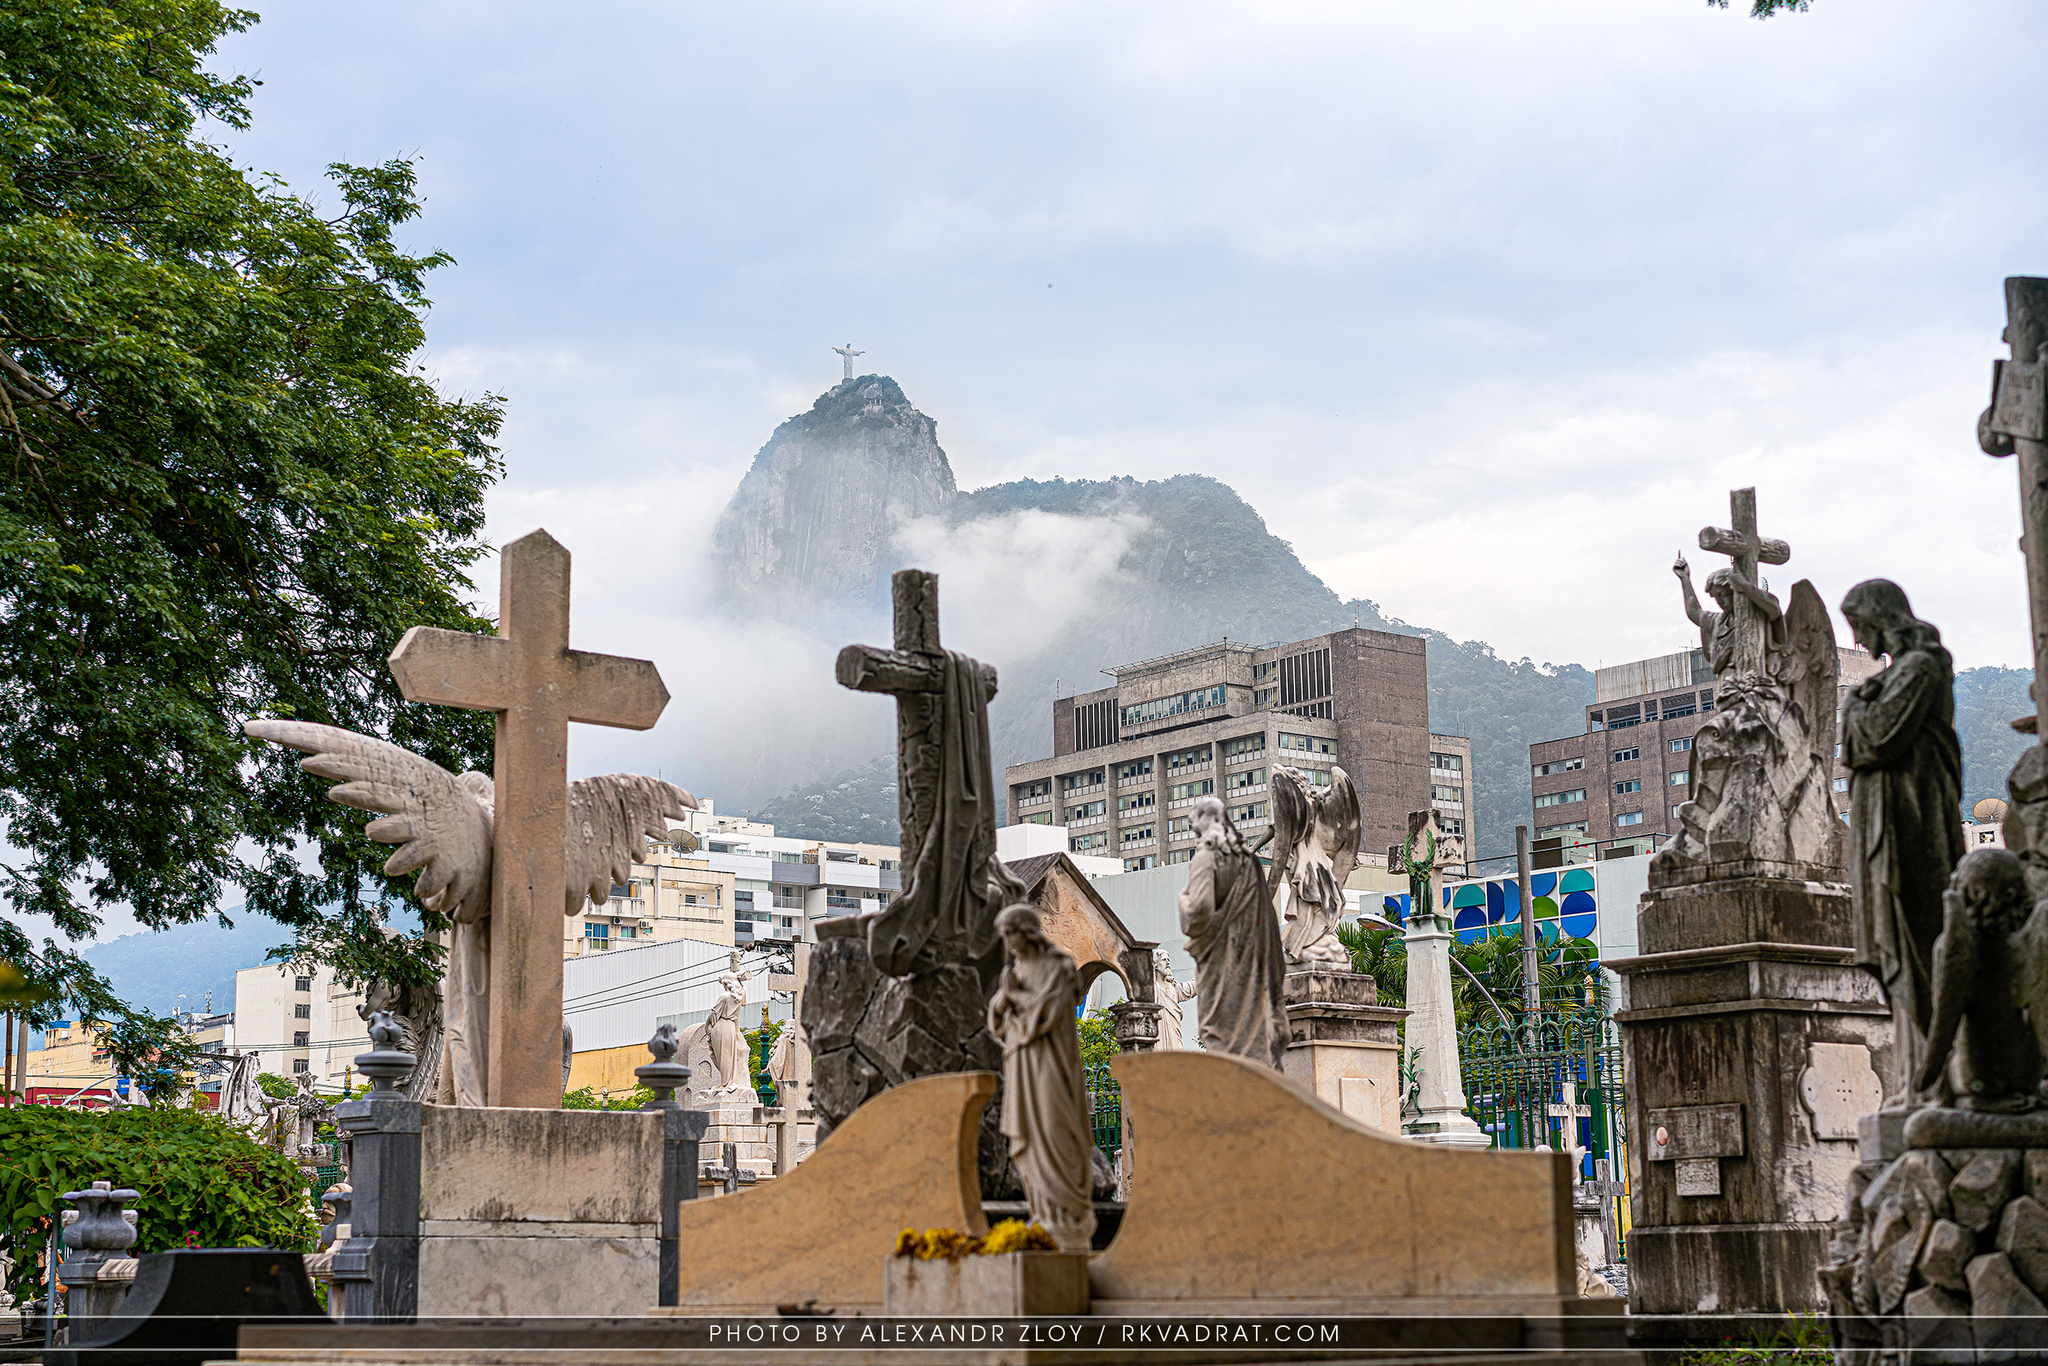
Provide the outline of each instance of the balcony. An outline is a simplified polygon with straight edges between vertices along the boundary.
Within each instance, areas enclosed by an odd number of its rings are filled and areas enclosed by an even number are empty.
[[[1104,824],[1108,819],[1107,814],[1100,814],[1095,816],[1069,820],[1068,829],[1079,829]]]

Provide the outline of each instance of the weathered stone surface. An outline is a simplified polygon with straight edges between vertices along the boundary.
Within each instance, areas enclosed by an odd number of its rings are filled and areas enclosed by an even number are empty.
[[[1966,1298],[1935,1286],[1923,1286],[1906,1296],[1904,1312],[1907,1318],[1906,1341],[1916,1363],[1956,1363],[1975,1362],[1974,1339],[1970,1318],[1971,1304]]]
[[[2028,1344],[2040,1330],[2039,1322],[2048,1312],[2048,1307],[2019,1279],[2006,1252],[1995,1252],[1973,1259],[1967,1272],[1976,1339],[1980,1350],[2008,1349]],[[2032,1324],[2009,1320],[2035,1320]]]
[[[637,1316],[652,1310],[659,1298],[659,1241],[657,1224],[643,1236],[525,1237],[424,1237],[420,1240],[418,1313],[424,1318],[443,1316],[481,1317],[570,1315]]]
[[[1968,1263],[1977,1253],[1975,1236],[1949,1219],[1937,1219],[1928,1233],[1918,1264],[1919,1273],[1926,1282],[1951,1290],[1962,1291],[1967,1290],[1966,1271]]]
[[[659,1225],[663,1120],[652,1112],[479,1108],[429,1105],[422,1107],[419,1214],[422,1221],[557,1222],[614,1225]]]
[[[2027,1195],[2048,1208],[2048,1151],[2029,1150],[2024,1156],[2024,1178]]]
[[[1985,1149],[1976,1152],[1950,1183],[1949,1192],[1954,1220],[1973,1233],[1985,1231],[1996,1223],[2003,1208],[2014,1193],[2021,1170],[2020,1152],[2004,1149]]]
[[[2048,1294],[2048,1210],[2032,1197],[2023,1195],[2009,1202],[2000,1216],[1995,1247],[2009,1256],[2017,1273],[2036,1295]]]
[[[1862,1199],[1868,1236],[1863,1259],[1874,1300],[1874,1313],[1890,1314],[1906,1295],[1912,1273],[1934,1221],[1949,1212],[1947,1164],[1933,1152],[1913,1152],[1901,1158],[1872,1183]]]

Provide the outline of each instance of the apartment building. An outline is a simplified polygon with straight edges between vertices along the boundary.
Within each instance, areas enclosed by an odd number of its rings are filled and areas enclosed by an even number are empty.
[[[1358,790],[1362,811],[1362,850],[1376,862],[1405,833],[1407,813],[1441,799],[1447,819],[1470,821],[1469,741],[1430,734],[1423,639],[1355,628],[1296,642],[1258,647],[1226,641],[1105,671],[1115,686],[1053,701],[1054,756],[1007,768],[1009,821],[1067,826],[1071,852],[1118,858],[1129,871],[1186,861],[1192,853],[1191,809],[1200,796],[1218,795],[1236,824],[1254,838],[1271,823],[1268,782],[1271,767],[1284,764],[1327,784],[1331,767],[1343,767]]]
[[[340,986],[327,965],[307,967],[271,963],[236,972],[233,1020],[235,1053],[258,1053],[258,1071],[288,1076],[311,1072],[321,1084],[339,1086],[352,1068],[354,1056],[369,1049],[366,1025],[359,1011],[366,1001],[361,991]]]
[[[1530,745],[1535,837],[1624,841],[1601,848],[1603,859],[1660,848],[1679,832],[1678,809],[1689,797],[1694,733],[1714,714],[1714,680],[1702,651],[1691,650],[1597,670],[1595,699],[1585,710],[1585,730],[1578,734]],[[1880,669],[1879,661],[1860,649],[1838,647],[1840,666],[1835,720],[1847,690]],[[1837,743],[1832,788],[1837,811],[1848,811],[1848,775]]]
[[[716,814],[714,803],[708,800],[685,820],[712,872],[732,879],[733,936],[724,942],[742,949],[770,941],[815,942],[813,927],[819,920],[878,909],[901,887],[900,853],[896,846],[778,836],[772,824]]]

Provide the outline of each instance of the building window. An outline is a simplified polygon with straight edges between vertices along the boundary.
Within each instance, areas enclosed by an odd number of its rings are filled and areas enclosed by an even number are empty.
[[[1616,795],[1625,794],[1641,790],[1641,782],[1637,778],[1615,783],[1614,788]]]
[[[310,1032],[301,1030],[293,1033],[293,1048],[304,1048],[310,1046]]]
[[[1243,791],[1262,784],[1266,781],[1266,771],[1263,767],[1241,771],[1226,775],[1224,786],[1226,793]]]
[[[1605,729],[1603,713],[1598,711],[1588,712],[1589,730],[1596,732]]]
[[[1843,746],[1838,742],[1834,747],[1834,758],[1838,760],[1842,758],[1843,754]]]
[[[1642,812],[1623,813],[1616,817],[1616,824],[1620,827],[1636,826],[1642,823]]]
[[[1116,743],[1119,739],[1116,707],[1114,698],[1104,698],[1094,702],[1077,705],[1074,710],[1075,718],[1076,750],[1084,750]]]
[[[1067,814],[1070,822],[1104,815],[1106,811],[1106,801],[1102,799],[1069,808]]]
[[[1030,783],[1018,785],[1015,790],[1017,799],[1021,801],[1049,795],[1051,785],[1049,780],[1038,780]]]
[[[1162,862],[1169,865],[1187,862],[1192,858],[1193,849],[1169,850],[1164,856]]]
[[[1584,802],[1586,795],[1586,789],[1576,789],[1571,791],[1539,795],[1534,798],[1534,806],[1538,809],[1556,805]]]
[[[311,1015],[310,1003],[299,1003],[294,1006],[294,1017],[300,1019],[310,1019]]]
[[[735,896],[736,913],[743,911],[749,912],[753,909],[754,893],[751,889],[736,889]]]
[[[803,888],[794,886],[777,886],[773,889],[773,904],[776,909],[802,909],[804,903]]]
[[[1329,771],[1311,768],[1297,768],[1293,770],[1305,781],[1317,786],[1328,786],[1330,781]]]
[[[308,976],[297,976],[295,980],[295,991],[302,992],[310,992],[312,988],[312,978]]]
[[[1690,771],[1671,772],[1668,776],[1668,781],[1673,786],[1684,786],[1689,784],[1690,778]]]
[[[1210,745],[1200,745],[1170,753],[1166,757],[1168,770],[1209,763],[1213,754]]]
[[[1573,834],[1588,834],[1588,822],[1581,821],[1538,828],[1537,834],[1539,838],[1545,838]]]
[[[1634,761],[1640,758],[1640,747],[1635,747],[1612,751],[1612,760],[1617,763]]]
[[[793,864],[800,864],[804,862],[804,857],[801,852],[783,851],[774,851],[772,861]]]
[[[1225,705],[1225,688],[1220,684],[1122,707],[1119,716],[1120,724],[1126,728]]]
[[[1606,713],[1606,726],[1608,730],[1632,727],[1641,723],[1641,708],[1639,704],[1632,704],[1625,707],[1609,707]]]
[[[1149,809],[1155,805],[1155,794],[1150,790],[1141,793],[1121,798],[1118,805],[1120,813]]]
[[[1232,822],[1251,822],[1265,819],[1267,815],[1267,802],[1256,802],[1229,809],[1227,813]]]
[[[1159,864],[1156,855],[1145,855],[1123,859],[1125,871],[1137,871],[1155,867]]]
[[[1154,768],[1154,761],[1150,757],[1121,765],[1118,769],[1119,781],[1126,781],[1151,775]]]
[[[292,1071],[296,1074],[310,1072],[309,1060],[301,1058],[299,1059],[294,1059],[292,1063]]]
[[[1148,823],[1143,825],[1122,830],[1120,836],[1121,842],[1125,844],[1152,840],[1155,836],[1155,828],[1153,824]]]
[[[1280,692],[1279,704],[1284,708],[1331,695],[1330,652],[1325,648],[1305,652],[1279,660],[1277,675]]]
[[[1433,752],[1429,753],[1429,762],[1432,769],[1437,769],[1458,772],[1462,771],[1462,756],[1455,754]]]
[[[1678,753],[1690,751],[1693,746],[1693,739],[1689,737],[1672,739],[1669,743],[1669,752]]]
[[[1169,836],[1183,833],[1191,832],[1192,826],[1191,817],[1170,817],[1167,824],[1167,829]]]
[[[1431,789],[1431,798],[1435,800],[1462,803],[1462,787],[1446,785],[1432,784]]]
[[[1101,785],[1104,781],[1105,770],[1095,770],[1087,772],[1066,775],[1061,778],[1062,790],[1068,792]]]
[[[1105,832],[1097,832],[1074,837],[1070,841],[1070,849],[1073,853],[1106,847],[1108,837]]]
[[[1464,827],[1462,818],[1440,816],[1439,820],[1446,834],[1451,836],[1462,837],[1464,833]]]
[[[1833,785],[1833,790],[1837,792],[1845,792],[1849,790],[1849,780],[1845,777],[1835,778]]]
[[[1329,739],[1281,732],[1278,736],[1278,745],[1279,749],[1319,754],[1330,754],[1334,752],[1334,741]]]
[[[1213,793],[1215,789],[1214,779],[1207,778],[1169,787],[1169,801],[1180,801]]]
[[[1270,661],[1263,663],[1253,664],[1251,677],[1254,684],[1264,683],[1273,681],[1278,667],[1277,661]]]
[[[1052,812],[1040,812],[1022,816],[1011,824],[1030,824],[1051,825],[1053,821]]]
[[[606,924],[585,921],[583,937],[587,940],[605,940],[609,938],[610,927]]]
[[[1225,760],[1229,761],[1246,755],[1264,753],[1266,736],[1262,733],[1257,735],[1238,738],[1224,742],[1223,749]]]
[[[1534,777],[1544,777],[1560,773],[1583,770],[1584,764],[1583,755],[1567,758],[1533,766],[1532,773]]]

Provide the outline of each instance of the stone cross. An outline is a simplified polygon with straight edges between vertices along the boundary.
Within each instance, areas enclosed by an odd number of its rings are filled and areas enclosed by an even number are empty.
[[[945,668],[939,638],[938,575],[910,568],[893,574],[894,650],[854,645],[842,649],[834,665],[838,683],[852,690],[894,694],[897,703],[898,727],[900,839],[907,865],[923,845],[940,797],[939,773],[945,737],[943,730]],[[994,670],[989,669],[989,700],[995,696]]]
[[[1591,1118],[1593,1112],[1589,1105],[1578,1103],[1576,1082],[1566,1081],[1561,1084],[1561,1102],[1548,1105],[1546,1114],[1561,1121],[1561,1150],[1569,1156],[1573,1165],[1573,1181],[1579,1180],[1579,1166],[1587,1149],[1579,1145],[1576,1121],[1581,1118]]]
[[[2008,321],[2003,335],[2010,348],[2010,359],[1994,362],[1992,403],[1979,418],[1978,437],[1982,450],[1993,456],[2017,455],[2022,529],[2021,544],[2026,563],[2036,680],[2048,678],[2048,279],[2018,276],[2004,280]],[[2036,713],[2032,731],[2048,736],[2048,686],[2035,687]]]
[[[865,354],[864,350],[853,349],[850,341],[845,347],[830,348],[842,356],[844,368],[843,381],[849,381],[854,378],[853,369],[853,358]]]
[[[1702,550],[1731,556],[1733,573],[1753,586],[1758,585],[1758,563],[1781,564],[1790,560],[1790,547],[1785,541],[1759,538],[1757,531],[1754,487],[1730,491],[1732,529],[1702,528],[1697,542]],[[1762,674],[1765,670],[1766,623],[1760,619],[1758,607],[1738,592],[1731,605],[1733,658],[1732,670],[1737,677],[1745,673]]]
[[[643,730],[655,725],[669,698],[654,663],[569,649],[570,553],[543,530],[536,530],[502,548],[499,631],[493,636],[422,627],[409,629],[388,662],[406,700],[496,712],[487,1100],[494,1107],[559,1108],[563,1039],[561,926],[566,885],[567,741],[570,722]]]

